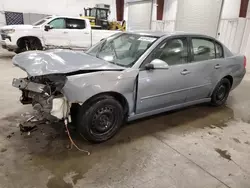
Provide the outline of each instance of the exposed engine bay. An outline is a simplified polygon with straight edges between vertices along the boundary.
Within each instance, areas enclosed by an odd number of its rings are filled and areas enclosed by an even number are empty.
[[[26,104],[32,104],[34,109],[36,118],[41,119],[45,118],[46,119],[52,119],[51,115],[59,119],[67,116],[69,112],[69,108],[70,106],[65,98],[61,92],[62,89],[65,84],[67,78],[66,75],[56,74],[54,75],[50,75],[30,77],[23,78],[17,79],[13,79],[13,86],[18,88],[22,91],[22,95],[20,99],[20,102],[25,105]]]

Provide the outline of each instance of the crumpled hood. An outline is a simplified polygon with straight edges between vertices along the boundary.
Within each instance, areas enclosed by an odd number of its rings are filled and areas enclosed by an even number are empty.
[[[1,27],[1,30],[12,29],[19,29],[17,30],[21,29],[19,30],[24,29],[31,29],[34,27],[31,25],[9,25]]]
[[[68,73],[83,70],[122,70],[125,68],[120,66],[109,63],[105,61],[89,55],[85,53],[67,50],[50,50],[48,51],[30,51],[15,55],[12,60],[14,65],[17,66],[28,73],[29,76],[38,76],[51,74],[64,73]]]

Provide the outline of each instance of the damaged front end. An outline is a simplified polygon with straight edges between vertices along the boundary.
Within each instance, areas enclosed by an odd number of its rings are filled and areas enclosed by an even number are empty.
[[[14,78],[12,84],[14,87],[18,88],[22,91],[22,95],[20,99],[20,102],[25,105],[28,104],[32,104],[33,108],[35,112],[35,117],[38,119],[44,119],[51,120],[56,117],[58,119],[62,119],[68,117],[69,112],[70,108],[70,105],[64,96],[61,91],[64,86],[67,79],[66,75],[55,74],[57,75],[51,75],[37,76],[22,78]]]
[[[129,91],[129,97],[130,95],[130,87],[126,85],[134,82],[134,77],[130,75],[132,71],[127,70],[126,74],[132,81],[129,80],[123,81],[121,73],[125,68],[87,54],[82,52],[65,50],[52,50],[48,51],[32,51],[20,53],[13,57],[13,64],[27,73],[27,78],[14,79],[12,85],[22,91],[22,95],[20,101],[24,104],[32,104],[36,112],[36,117],[49,119],[51,115],[59,119],[65,119],[70,118],[69,114],[71,105],[73,103],[83,104],[87,100],[93,96],[102,92],[111,91],[116,91],[121,93]]]

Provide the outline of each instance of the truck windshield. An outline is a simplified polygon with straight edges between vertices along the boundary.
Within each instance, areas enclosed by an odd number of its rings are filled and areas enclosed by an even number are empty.
[[[89,16],[92,17],[96,17],[96,10],[97,9],[94,8],[90,9],[90,13]]]
[[[91,55],[109,62],[115,64],[125,67],[132,67],[133,65],[139,58],[157,39],[157,37],[151,36],[145,36],[137,34],[134,34],[124,33],[117,36],[112,36],[94,46],[87,51],[87,54]]]

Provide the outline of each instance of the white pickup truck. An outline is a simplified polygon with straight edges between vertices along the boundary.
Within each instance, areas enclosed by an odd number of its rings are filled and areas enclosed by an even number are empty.
[[[2,27],[0,31],[1,37],[1,44],[3,48],[17,53],[29,50],[41,50],[49,48],[58,48],[81,49],[87,49],[102,39],[120,31],[100,30],[91,30],[90,20],[78,17],[58,16],[49,16],[37,22],[32,25],[10,25]]]

